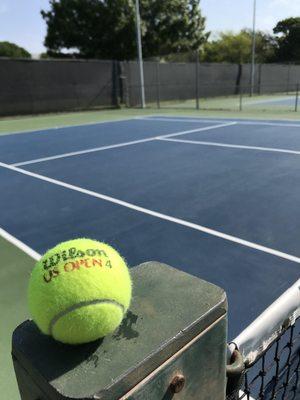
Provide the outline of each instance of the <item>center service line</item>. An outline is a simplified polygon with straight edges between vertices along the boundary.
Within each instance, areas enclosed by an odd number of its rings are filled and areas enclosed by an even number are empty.
[[[164,138],[158,138],[158,140],[179,143],[192,144],[206,146],[213,146],[218,147],[233,148],[259,151],[274,152],[283,153],[296,155],[300,155],[300,151],[284,149],[263,147],[256,146],[238,145],[230,144],[215,142],[197,141],[180,139]]]

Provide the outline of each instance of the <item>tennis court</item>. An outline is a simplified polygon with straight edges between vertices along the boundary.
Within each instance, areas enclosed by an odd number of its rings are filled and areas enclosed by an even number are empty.
[[[229,341],[233,339],[299,278],[300,246],[299,232],[300,228],[300,121],[249,120],[150,115],[82,125],[32,131],[20,134],[5,134],[0,137],[1,214],[0,219],[1,235],[11,242],[6,246],[22,243],[23,248],[30,256],[26,261],[27,269],[16,262],[13,275],[4,267],[2,271],[8,308],[7,313],[8,321],[13,319],[15,310],[20,307],[20,285],[26,285],[31,259],[61,241],[74,237],[90,237],[110,243],[120,250],[131,267],[150,259],[164,262],[220,286],[226,290],[229,303]]]
[[[198,101],[194,98],[182,100],[164,101],[150,104],[150,107],[155,108],[170,109],[174,108],[181,109],[198,109],[204,111],[234,111],[237,113],[245,112],[249,114],[249,118],[256,118],[256,115],[263,119],[262,113],[277,113],[282,114],[282,118],[286,118],[284,114],[288,115],[299,111],[299,92],[285,91],[270,93],[266,92],[261,94],[256,93],[251,96],[245,87],[241,92],[234,95],[226,95],[206,97],[200,90]]]
[[[272,95],[268,95],[258,96],[254,99],[249,99],[244,100],[243,105],[245,107],[257,108],[268,109],[284,109],[288,110],[293,111],[298,109],[298,93],[292,94],[291,93],[277,94],[276,93]]]

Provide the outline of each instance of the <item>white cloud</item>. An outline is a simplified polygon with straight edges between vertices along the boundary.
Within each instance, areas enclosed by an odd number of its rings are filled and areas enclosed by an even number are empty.
[[[278,21],[278,18],[275,17],[271,15],[259,15],[257,18],[257,24],[256,24],[258,29],[263,31],[267,31],[271,32]]]
[[[258,1],[257,24],[258,29],[267,31],[272,32],[273,28],[274,28],[278,21],[290,17],[295,17],[300,16],[300,0],[270,0],[266,3],[262,3]]]
[[[277,11],[278,12],[288,13],[292,16],[300,16],[300,1],[298,0],[271,0],[269,7],[269,8]],[[280,8],[276,10],[276,7]]]

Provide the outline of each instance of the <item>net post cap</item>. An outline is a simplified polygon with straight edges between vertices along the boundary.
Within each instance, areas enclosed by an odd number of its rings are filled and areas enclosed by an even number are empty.
[[[118,398],[123,395],[213,323],[222,317],[226,318],[227,304],[225,292],[218,287],[167,265],[156,262],[148,262],[131,269],[133,284],[133,299],[130,309],[119,330],[101,340],[76,347],[61,344],[40,333],[32,321],[26,321],[14,330],[12,341],[12,354],[17,376],[21,367],[27,379],[37,386],[52,399],[90,399],[97,398],[103,400]],[[17,377],[21,391],[22,377]]]

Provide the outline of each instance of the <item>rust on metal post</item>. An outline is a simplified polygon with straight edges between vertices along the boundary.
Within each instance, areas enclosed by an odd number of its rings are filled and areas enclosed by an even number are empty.
[[[183,388],[185,384],[185,377],[181,374],[177,374],[173,379],[170,384],[170,389],[172,392],[173,393],[179,393]]]

